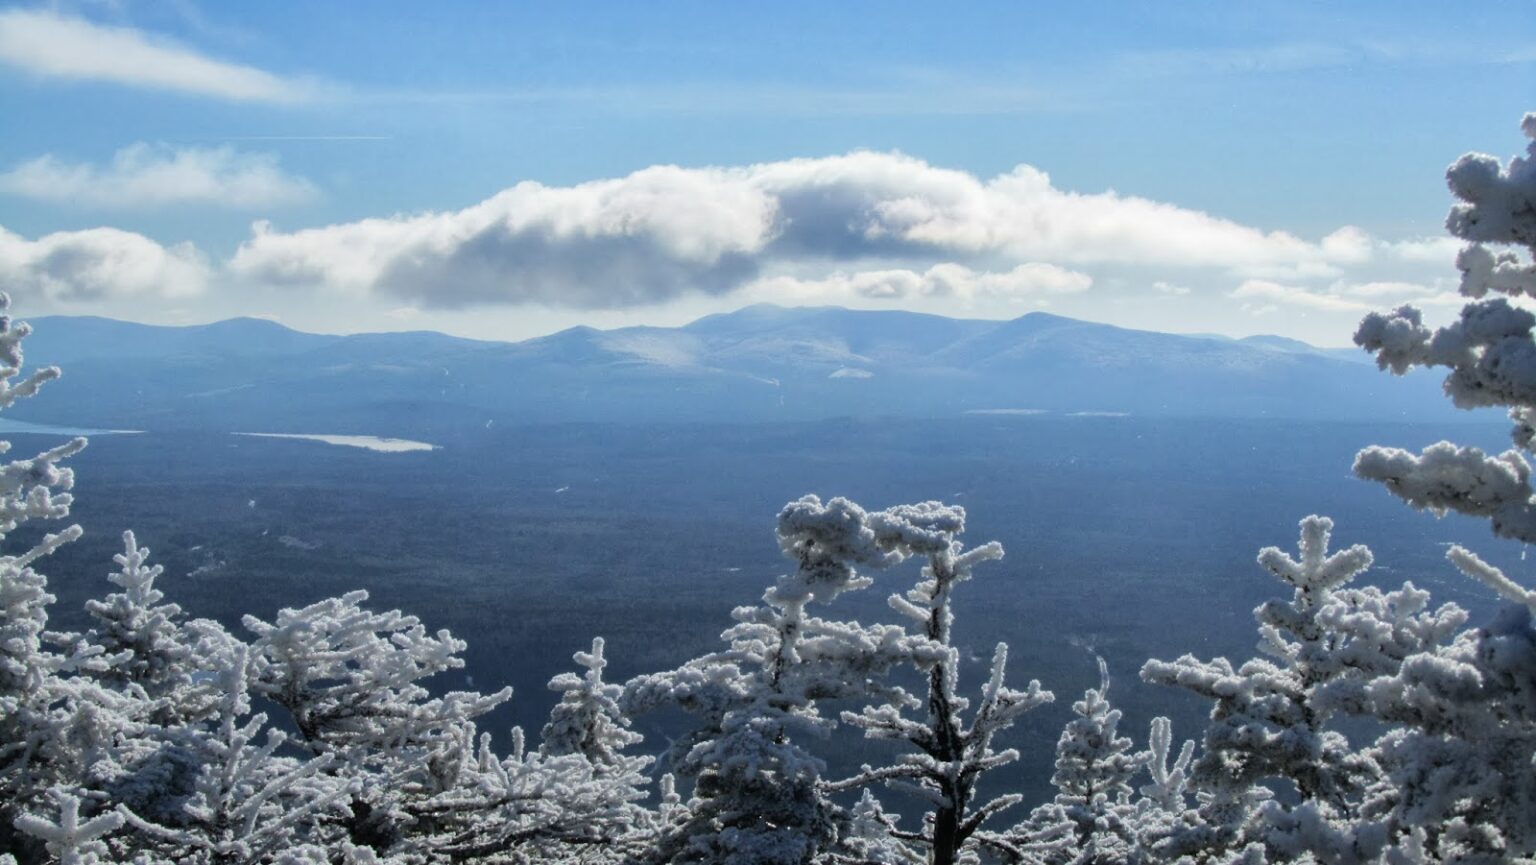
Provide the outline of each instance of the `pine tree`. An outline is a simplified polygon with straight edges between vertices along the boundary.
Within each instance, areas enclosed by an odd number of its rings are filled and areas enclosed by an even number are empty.
[[[82,644],[76,636],[48,632],[48,606],[56,599],[47,590],[47,579],[33,565],[82,534],[77,525],[46,535],[26,549],[0,555],[0,848],[19,848],[26,843],[12,834],[14,820],[24,809],[49,807],[44,795],[54,786],[85,774],[84,763],[110,734],[101,728],[114,722],[111,695],[68,678],[73,671],[99,669],[105,662],[99,651]],[[72,502],[73,470],[60,464],[81,451],[87,444],[83,437],[0,466],[0,544],[4,544],[17,528],[33,520],[52,521],[68,517]],[[9,297],[0,293],[0,410],[32,395],[61,374],[50,366],[25,374],[22,342],[31,331],[27,324],[13,321],[7,313]],[[0,441],[0,455],[10,451],[11,443]]]
[[[549,756],[580,754],[596,767],[640,772],[649,761],[624,756],[621,751],[642,741],[643,737],[629,729],[630,723],[618,703],[624,687],[603,682],[603,671],[608,664],[604,656],[604,639],[598,637],[593,639],[591,651],[575,653],[574,661],[587,670],[582,676],[564,672],[550,681],[549,688],[562,694],[541,734],[540,751]]]
[[[446,761],[455,768],[453,782],[439,793],[407,806],[421,827],[401,850],[430,858],[490,863],[561,861],[593,863],[626,861],[648,842],[658,822],[637,803],[646,796],[635,773],[596,765],[579,753],[547,754],[526,748],[522,731],[514,728],[511,752],[502,758],[492,750],[489,735],[477,735],[472,723],[463,728],[458,753]],[[622,758],[644,763],[646,758]]]
[[[1072,707],[1075,717],[1065,726],[1057,743],[1055,770],[1051,780],[1058,792],[1053,802],[1036,809],[1019,834],[1018,847],[1036,854],[1042,862],[1070,862],[1085,865],[1108,865],[1129,860],[1137,843],[1137,809],[1130,803],[1133,790],[1130,781],[1149,760],[1149,755],[1131,752],[1132,740],[1117,733],[1121,714],[1107,699],[1110,681],[1106,662],[1099,656],[1100,687],[1088,690]],[[1058,826],[1069,823],[1071,846],[1063,845]]]
[[[250,649],[242,644],[233,646],[218,678],[221,695],[216,716],[209,723],[166,727],[158,765],[184,765],[191,768],[190,790],[159,784],[144,792],[139,810],[120,803],[117,810],[132,831],[113,841],[122,854],[147,856],[149,861],[215,865],[253,865],[271,860],[275,854],[311,843],[339,847],[343,836],[338,827],[352,787],[327,772],[337,755],[287,755],[288,735],[267,725],[267,715],[252,710]]]
[[[1502,165],[1495,157],[1468,153],[1447,169],[1449,188],[1458,201],[1447,218],[1448,232],[1468,243],[1457,256],[1461,293],[1469,299],[1455,322],[1432,331],[1413,306],[1367,316],[1356,333],[1355,342],[1375,354],[1380,367],[1401,374],[1416,366],[1446,368],[1445,391],[1458,407],[1502,406],[1510,409],[1513,447],[1497,455],[1441,441],[1417,453],[1375,445],[1358,454],[1354,470],[1415,507],[1440,515],[1452,511],[1487,519],[1495,535],[1528,543],[1536,539],[1536,499],[1529,480],[1536,433],[1536,315],[1513,302],[1536,294],[1536,115],[1527,113],[1521,127],[1529,142],[1525,155]],[[1406,843],[1413,843],[1429,861],[1501,862],[1536,856],[1536,655],[1536,635],[1529,620],[1536,594],[1459,545],[1447,553],[1454,566],[1509,603],[1491,624],[1459,633],[1452,643],[1408,658],[1397,670],[1334,695],[1340,706],[1395,727],[1378,743],[1388,780],[1377,790],[1372,806]]]
[[[670,755],[673,770],[695,785],[686,817],[658,840],[647,857],[654,862],[739,864],[807,863],[836,846],[845,817],[822,788],[823,761],[809,751],[805,740],[826,737],[835,722],[820,713],[819,701],[845,699],[906,701],[907,694],[886,681],[892,668],[917,661],[930,665],[942,659],[944,651],[896,626],[864,626],[808,615],[810,603],[828,604],[842,594],[868,587],[873,582],[856,568],[882,569],[902,560],[903,554],[880,536],[876,517],[841,497],[827,502],[808,496],[786,506],[778,517],[778,538],[783,553],[797,565],[764,594],[762,605],[734,610],[737,625],[723,632],[729,648],[698,658],[673,671],[638,677],[627,684],[623,704],[632,713],[674,706],[697,717],[699,726],[675,742]]]
[[[905,595],[891,595],[890,606],[913,622],[915,632],[930,643],[930,652],[914,658],[928,675],[927,701],[891,700],[842,715],[846,723],[864,730],[866,737],[901,741],[912,749],[891,766],[868,769],[833,788],[844,789],[879,782],[902,785],[935,804],[920,833],[896,832],[896,837],[919,845],[934,865],[949,865],[984,841],[1005,846],[1003,839],[980,832],[988,819],[1021,801],[1018,795],[1006,794],[978,804],[976,787],[984,773],[1017,760],[1019,754],[1013,749],[993,750],[993,739],[1026,712],[1054,698],[1034,680],[1024,692],[1008,688],[1004,682],[1008,646],[996,646],[991,673],[969,724],[963,715],[970,703],[958,695],[958,653],[953,644],[953,593],[957,585],[970,579],[977,564],[1002,558],[1002,547],[994,542],[966,551],[957,537],[964,531],[964,509],[927,502],[891,509],[871,516],[871,524],[882,545],[904,557],[924,558],[923,580]],[[926,706],[926,715],[920,720],[908,718],[903,711]]]
[[[272,624],[248,615],[243,624],[254,635],[252,691],[286,709],[299,733],[298,744],[314,755],[336,757],[335,772],[355,782],[349,825],[354,834],[387,849],[411,830],[413,804],[447,790],[456,780],[432,773],[429,756],[454,747],[465,726],[510,698],[510,687],[489,695],[458,690],[434,697],[422,682],[446,670],[462,668],[465,644],[444,630],[430,635],[418,620],[399,611],[373,612],[361,606],[369,595],[359,590],[300,608],[280,610]]]
[[[1199,793],[1199,808],[1151,846],[1161,856],[1220,852],[1251,856],[1250,847],[1274,853],[1304,845],[1294,837],[1300,831],[1317,847],[1311,853],[1342,849],[1355,851],[1337,862],[1372,861],[1392,840],[1370,805],[1385,776],[1375,746],[1356,747],[1338,728],[1337,716],[1351,709],[1343,699],[1379,677],[1395,675],[1411,657],[1445,644],[1465,620],[1465,614],[1452,604],[1427,612],[1428,595],[1408,584],[1391,593],[1374,587],[1342,588],[1372,564],[1371,551],[1360,545],[1329,554],[1332,520],[1312,515],[1302,520],[1298,559],[1270,546],[1259,553],[1259,564],[1294,590],[1290,601],[1268,601],[1255,610],[1265,659],[1253,659],[1235,668],[1225,657],[1204,662],[1187,655],[1173,662],[1148,661],[1141,674],[1147,681],[1180,687],[1214,701],[1202,751],[1190,775]],[[1275,797],[1291,789],[1300,799],[1294,807]],[[1303,832],[1307,826],[1328,828],[1334,835]]]
[[[211,620],[187,620],[178,604],[162,603],[165,594],[155,585],[164,567],[147,564],[151,550],[139,546],[132,531],[123,532],[124,551],[113,558],[120,568],[107,579],[122,591],[85,602],[87,611],[97,625],[82,637],[85,644],[99,649],[107,662],[94,678],[111,689],[130,692],[143,699],[138,714],[151,724],[168,725],[205,719],[217,710],[220,695],[214,684],[215,672],[210,661],[230,639],[221,626]]]

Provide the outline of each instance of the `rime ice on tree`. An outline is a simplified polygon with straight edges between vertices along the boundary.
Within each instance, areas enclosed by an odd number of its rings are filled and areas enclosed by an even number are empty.
[[[1510,409],[1513,447],[1497,455],[1442,441],[1417,454],[1380,445],[1360,452],[1354,465],[1358,475],[1378,482],[1416,508],[1442,514],[1451,511],[1488,519],[1495,535],[1529,543],[1536,539],[1536,501],[1530,484],[1532,447],[1536,439],[1536,315],[1511,301],[1536,295],[1536,114],[1526,114],[1521,129],[1529,140],[1525,155],[1504,164],[1482,153],[1463,156],[1446,173],[1456,203],[1447,219],[1447,230],[1468,243],[1455,262],[1462,274],[1460,290],[1469,300],[1454,323],[1433,331],[1424,325],[1419,310],[1410,307],[1368,316],[1358,328],[1356,343],[1375,353],[1380,366],[1400,374],[1415,366],[1446,367],[1445,391],[1459,407],[1502,406]],[[1513,605],[1488,626],[1459,633],[1453,644],[1407,659],[1399,670],[1336,696],[1343,706],[1395,726],[1381,741],[1381,760],[1391,782],[1380,790],[1374,806],[1413,837],[1430,860],[1492,862],[1536,854],[1536,665],[1536,638],[1529,620],[1536,593],[1458,545],[1447,554],[1456,567]]]
[[[881,536],[881,518],[844,499],[821,500],[811,495],[785,506],[778,519],[780,549],[797,565],[765,593],[762,605],[735,609],[736,625],[722,634],[730,646],[667,673],[638,677],[627,684],[624,703],[631,712],[673,705],[697,717],[699,726],[675,742],[671,760],[678,774],[695,782],[688,817],[661,838],[650,856],[657,862],[796,863],[811,861],[835,844],[843,815],[821,792],[822,761],[808,749],[808,741],[824,737],[834,723],[820,713],[817,701],[843,699],[907,701],[905,693],[885,681],[894,667],[915,661],[931,665],[945,654],[927,639],[890,625],[865,626],[808,615],[810,603],[828,603],[844,593],[868,587],[872,581],[857,568],[881,569],[902,560],[893,538]]]
[[[1019,802],[1018,795],[1005,795],[977,803],[975,786],[984,773],[1018,759],[1016,750],[992,748],[995,735],[1011,726],[1020,715],[1054,698],[1034,680],[1021,692],[1004,684],[1007,645],[997,645],[990,675],[982,689],[981,699],[969,723],[963,718],[970,702],[958,695],[958,653],[952,642],[952,594],[957,585],[970,579],[977,564],[1002,558],[1002,547],[994,542],[967,551],[957,537],[964,531],[965,510],[932,502],[892,508],[871,516],[871,523],[883,546],[902,556],[926,559],[921,582],[906,594],[889,598],[890,607],[910,619],[916,632],[930,642],[932,654],[913,658],[927,670],[928,686],[926,702],[908,698],[871,705],[859,713],[844,713],[845,722],[863,729],[868,737],[901,741],[912,750],[891,766],[867,769],[837,787],[861,786],[879,782],[912,792],[934,805],[919,833],[892,829],[892,836],[927,850],[929,862],[944,865],[958,861],[968,850],[972,856],[982,843],[1007,847],[999,836],[981,832],[988,819]],[[907,717],[904,712],[925,706],[927,711],[920,720]]]
[[[58,548],[80,536],[80,527],[73,525],[45,536],[30,548],[0,555],[0,848],[6,845],[19,810],[33,804],[46,805],[40,798],[49,785],[79,772],[78,755],[66,744],[69,731],[79,725],[73,709],[97,696],[88,689],[76,688],[55,674],[101,664],[95,653],[66,635],[59,635],[56,652],[45,644],[49,605],[55,598],[47,592],[47,579],[32,566]],[[72,470],[59,464],[86,447],[86,439],[78,438],[25,459],[17,459],[0,466],[0,543],[4,543],[16,528],[32,520],[58,520],[69,516],[74,478]],[[60,374],[57,368],[47,367],[24,374],[23,342],[31,327],[0,314],[0,410],[32,395]],[[0,313],[9,308],[9,297],[0,293]],[[10,452],[10,442],[0,442],[0,453]]]
[[[1110,681],[1106,662],[1099,656],[1100,687],[1088,690],[1072,707],[1075,716],[1064,728],[1058,741],[1055,771],[1051,780],[1058,790],[1055,801],[1036,810],[1024,827],[1017,845],[1035,854],[1043,863],[1114,863],[1130,860],[1137,841],[1136,823],[1141,814],[1129,803],[1133,790],[1130,782],[1152,755],[1132,753],[1132,740],[1117,733],[1121,712],[1110,705],[1108,695]],[[1165,794],[1164,806],[1172,790],[1160,786],[1157,792]],[[1166,729],[1166,719],[1159,719]]]

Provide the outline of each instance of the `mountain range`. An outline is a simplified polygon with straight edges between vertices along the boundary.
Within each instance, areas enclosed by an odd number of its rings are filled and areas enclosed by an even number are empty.
[[[672,328],[638,327],[604,331],[581,327],[521,342],[477,341],[427,331],[332,336],[298,332],[268,320],[245,318],[187,327],[152,326],[100,318],[55,316],[32,319],[35,331],[26,344],[28,363],[61,365],[66,376],[7,413],[8,418],[40,423],[135,429],[334,433],[429,437],[496,424],[583,422],[756,422],[844,417],[961,417],[968,414],[1088,413],[1324,420],[1444,420],[1451,416],[1433,373],[1398,378],[1379,372],[1363,352],[1319,348],[1281,337],[1224,338],[1132,330],[1036,312],[1007,321],[971,320],[905,312],[757,305]]]

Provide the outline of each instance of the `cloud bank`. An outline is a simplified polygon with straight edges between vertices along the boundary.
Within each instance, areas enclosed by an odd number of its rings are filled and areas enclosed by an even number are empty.
[[[130,28],[105,26],[50,10],[12,9],[0,11],[0,61],[41,77],[106,82],[246,102],[296,102],[312,97],[317,91],[316,83],[286,78],[253,67],[214,59],[173,41]]]
[[[963,314],[1007,315],[1021,304],[1087,309],[1081,304],[1131,300],[1182,311],[1193,321],[1213,304],[1258,315],[1282,308],[1344,320],[1362,311],[1412,300],[1436,305],[1447,288],[1429,268],[1450,268],[1451,252],[1439,239],[1389,242],[1347,225],[1317,239],[1261,229],[1188,208],[1113,192],[1087,193],[1058,189],[1046,174],[1027,165],[988,179],[895,153],[859,153],[731,167],[654,166],[626,175],[560,187],[525,181],[464,209],[395,215],[287,231],[261,219],[230,257],[212,266],[190,246],[164,247],[143,236],[107,229],[49,235],[32,242],[7,233],[1,271],[53,300],[190,293],[216,282],[225,293],[294,290],[339,309],[410,310],[423,316],[497,307],[616,314],[731,296],[745,300],[904,307]],[[44,196],[44,186],[72,189],[96,204],[214,203],[272,206],[313,193],[308,183],[282,173],[273,161],[228,150],[180,151],[142,146],[124,151],[106,168],[36,160],[0,178],[5,187]]]
[[[262,282],[328,286],[360,294],[379,294],[424,307],[451,308],[490,303],[536,303],[583,308],[642,305],[693,293],[724,294],[790,266],[885,262],[926,267],[949,262],[1007,273],[1022,263],[1048,263],[1059,267],[1101,264],[1213,269],[1253,277],[1275,274],[1331,274],[1374,253],[1371,240],[1352,228],[1314,243],[1283,232],[1268,232],[1175,205],[1110,192],[1086,194],[1057,189],[1046,174],[1027,165],[988,180],[899,154],[860,152],[828,158],[791,160],[736,168],[651,167],[627,176],[560,188],[525,182],[464,210],[396,216],[286,232],[261,222],[230,263],[235,274]]]
[[[317,199],[319,192],[308,180],[283,173],[274,154],[242,153],[230,148],[177,148],[141,143],[119,150],[107,166],[67,162],[50,155],[30,160],[0,175],[0,192],[51,202],[91,207],[129,209],[202,204],[241,209],[278,207]]]

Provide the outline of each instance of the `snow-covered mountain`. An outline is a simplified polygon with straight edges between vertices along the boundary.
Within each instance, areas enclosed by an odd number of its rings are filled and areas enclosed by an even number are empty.
[[[580,327],[517,343],[475,341],[426,332],[333,336],[299,333],[267,320],[237,319],[202,326],[160,327],[96,318],[35,318],[28,362],[62,365],[66,377],[12,414],[29,421],[122,428],[353,432],[383,434],[438,432],[496,423],[683,421],[753,422],[850,416],[950,416],[1001,411],[1104,412],[1156,415],[1370,420],[1446,418],[1434,375],[1394,379],[1351,354],[1273,337],[1238,340],[1136,331],[1036,312],[1008,321],[965,320],[903,312],[756,305],[675,328],[641,327],[604,331]]]

